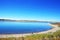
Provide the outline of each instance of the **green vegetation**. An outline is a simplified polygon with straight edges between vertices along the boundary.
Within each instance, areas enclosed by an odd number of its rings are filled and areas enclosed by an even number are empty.
[[[20,37],[16,38],[15,37],[5,38],[0,38],[0,40],[60,40],[60,30],[57,31],[53,33],[49,32],[51,33],[43,34],[33,34],[29,36],[24,37]]]
[[[25,37],[29,40],[29,39],[32,40],[60,40],[60,30],[58,31],[57,31],[53,33],[42,34],[38,34],[29,36]]]

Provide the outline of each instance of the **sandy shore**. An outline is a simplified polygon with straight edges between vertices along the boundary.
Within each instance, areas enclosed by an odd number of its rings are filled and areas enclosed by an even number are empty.
[[[0,34],[0,38],[4,38],[13,37],[24,37],[29,35],[33,35],[31,34],[33,33],[28,33],[24,34]],[[57,31],[60,30],[60,26],[59,28],[58,25],[56,25],[48,24],[54,28],[51,29],[46,31],[34,33],[33,34],[41,34],[50,33],[48,32],[52,33]]]

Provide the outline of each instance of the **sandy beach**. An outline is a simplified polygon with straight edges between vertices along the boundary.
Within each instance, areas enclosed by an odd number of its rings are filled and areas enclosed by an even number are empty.
[[[0,34],[0,38],[4,38],[15,37],[23,37],[34,34],[40,34],[51,33],[55,32],[59,30],[60,30],[60,26],[59,28],[58,25],[48,24],[53,27],[52,29],[45,31],[40,32],[32,33],[20,34]]]

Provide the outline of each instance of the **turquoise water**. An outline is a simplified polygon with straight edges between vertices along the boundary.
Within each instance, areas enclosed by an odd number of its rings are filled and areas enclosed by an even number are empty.
[[[52,27],[47,24],[49,23],[37,23],[33,22],[35,23],[31,22],[0,22],[0,34],[14,34],[23,33],[27,33],[38,32],[45,31],[51,29]]]

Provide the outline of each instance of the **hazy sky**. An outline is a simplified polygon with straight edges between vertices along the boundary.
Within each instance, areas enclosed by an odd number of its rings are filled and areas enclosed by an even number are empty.
[[[60,21],[60,0],[0,0],[0,18],[5,18],[18,19],[28,19],[29,20],[30,19],[35,20],[33,19],[38,20],[51,20]]]

